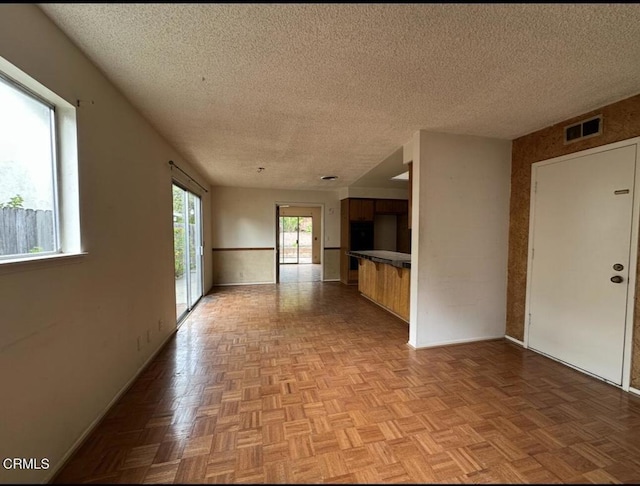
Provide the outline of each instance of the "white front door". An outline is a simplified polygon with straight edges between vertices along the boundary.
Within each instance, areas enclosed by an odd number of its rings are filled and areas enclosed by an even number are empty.
[[[557,162],[535,164],[533,170],[534,191],[532,202],[532,265],[530,279],[528,340],[529,347],[619,385],[622,381],[628,282],[636,152],[636,145],[619,148]]]

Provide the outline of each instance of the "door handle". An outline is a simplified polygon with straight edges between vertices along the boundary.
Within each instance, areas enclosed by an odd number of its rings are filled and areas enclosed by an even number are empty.
[[[616,283],[622,283],[624,279],[620,276],[618,275],[616,275],[610,278],[611,282]]]

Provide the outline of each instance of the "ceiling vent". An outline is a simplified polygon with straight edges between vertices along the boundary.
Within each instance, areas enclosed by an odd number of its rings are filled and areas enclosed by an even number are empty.
[[[597,116],[584,120],[576,124],[571,125],[564,128],[564,143],[566,144],[593,137],[600,135],[602,132],[602,115],[597,115]]]

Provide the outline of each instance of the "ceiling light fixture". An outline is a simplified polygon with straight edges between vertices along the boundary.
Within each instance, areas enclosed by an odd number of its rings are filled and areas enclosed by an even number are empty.
[[[330,181],[335,180],[339,177],[338,176],[332,175],[328,176],[321,176],[322,181],[323,180],[326,180]]]

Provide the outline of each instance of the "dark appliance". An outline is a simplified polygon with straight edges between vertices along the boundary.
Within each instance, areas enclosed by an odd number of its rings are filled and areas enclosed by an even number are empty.
[[[363,222],[350,222],[350,251],[367,250],[374,250],[374,225],[373,221],[367,221]],[[358,259],[350,256],[350,270],[358,270]]]

